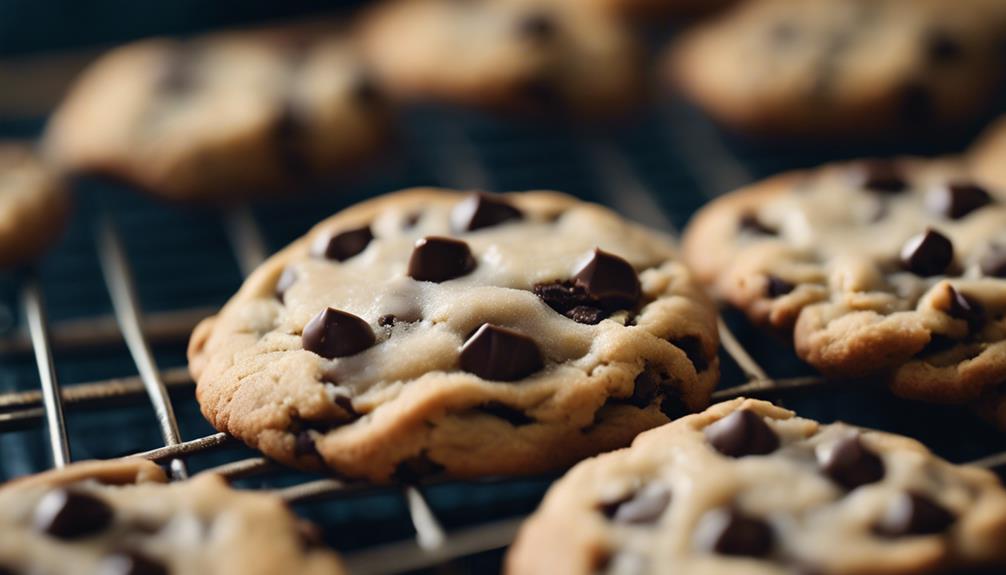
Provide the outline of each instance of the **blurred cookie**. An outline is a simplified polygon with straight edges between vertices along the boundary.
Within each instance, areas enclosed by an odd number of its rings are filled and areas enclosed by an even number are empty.
[[[369,64],[392,95],[404,100],[437,100],[478,107],[527,112],[545,112],[575,116],[609,116],[623,112],[640,96],[641,76],[636,43],[626,27],[591,4],[572,0],[480,0],[471,2],[451,0],[389,0],[369,12],[360,23],[360,34]]]
[[[161,39],[144,41],[111,51],[85,71],[52,119],[46,133],[45,150],[55,163],[68,172],[96,173],[118,178],[170,200],[213,201],[242,198],[257,192],[276,191],[354,169],[358,162],[375,153],[386,139],[389,109],[350,43],[331,32],[286,30],[226,33],[183,41]]]
[[[706,406],[719,375],[716,309],[692,280],[665,235],[631,223],[604,208],[553,192],[466,195],[437,189],[413,189],[369,201],[334,215],[261,266],[219,314],[197,326],[188,350],[201,410],[212,424],[284,463],[377,481],[404,480],[440,471],[455,477],[537,473],[560,468],[601,451],[627,445],[637,433]]]
[[[672,18],[697,16],[717,10],[735,2],[735,0],[582,0],[587,3],[593,3],[615,16],[637,21],[641,23],[653,23],[651,18]]]
[[[1006,3],[996,0],[965,0],[953,3],[937,0],[754,0],[745,2],[689,32],[673,45],[668,55],[668,70],[676,86],[716,119],[733,128],[770,135],[832,135],[885,134],[891,130],[927,130],[972,119],[988,106],[1006,77]]]
[[[969,159],[978,177],[984,179],[992,184],[1006,188],[1006,116],[992,124],[983,134],[969,152]]]
[[[0,572],[7,574],[60,575],[92,574],[107,575],[266,575],[292,573],[336,575],[344,572],[336,555],[311,538],[313,528],[295,517],[280,498],[264,494],[231,490],[218,475],[198,475],[192,480],[168,484],[162,470],[154,463],[139,459],[81,462],[65,468],[15,480],[0,487]]]
[[[921,444],[906,437],[839,424],[823,425],[762,401],[736,399],[639,435],[631,447],[583,462],[550,488],[539,510],[524,524],[508,556],[508,575],[554,574],[867,575],[918,575],[938,573],[978,573],[967,569],[988,567],[990,574],[1006,568],[1006,492],[993,473],[979,468],[954,465],[935,456]]]
[[[781,175],[719,198],[701,210],[687,228],[683,255],[701,280],[713,286],[717,295],[746,312],[753,321],[792,335],[798,356],[834,378],[876,376],[889,381],[895,393],[908,397],[949,403],[987,402],[989,394],[998,396],[1006,377],[1006,195],[1002,190],[978,184],[964,162],[903,159],[830,165],[818,169]]]
[[[0,267],[8,267],[28,263],[54,244],[63,232],[70,209],[70,199],[58,178],[44,166],[28,144],[20,142],[0,141]]]

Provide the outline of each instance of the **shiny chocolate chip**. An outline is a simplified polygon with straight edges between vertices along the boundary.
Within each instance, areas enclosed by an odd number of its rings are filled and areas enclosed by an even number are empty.
[[[704,432],[707,440],[716,450],[725,455],[732,457],[739,457],[751,455],[763,455],[771,453],[779,447],[779,439],[771,428],[767,425],[762,417],[749,410],[736,411],[708,426]]]
[[[294,450],[295,455],[299,457],[306,456],[320,457],[316,444],[314,439],[308,430],[304,430],[297,433],[295,437]]]
[[[854,489],[860,486],[880,481],[884,476],[885,470],[883,462],[879,456],[863,444],[858,434],[840,439],[831,445],[818,450],[817,459],[822,472],[844,488],[850,490]]]
[[[748,516],[735,509],[716,509],[705,514],[700,520],[696,533],[696,546],[704,551],[733,556],[763,557],[771,553],[774,546],[774,533],[770,525],[761,519]]]
[[[960,219],[974,211],[992,203],[992,197],[985,189],[975,184],[964,182],[957,182],[940,186],[933,189],[927,194],[925,201],[927,209],[932,213],[951,219]]]
[[[369,324],[360,318],[349,313],[331,308],[327,308],[320,312],[308,322],[303,331],[302,340],[304,349],[329,359],[354,355],[374,345],[376,340],[373,332]]]
[[[108,528],[113,522],[114,512],[108,504],[92,495],[66,489],[57,489],[48,493],[39,501],[34,514],[34,526],[39,531],[60,539],[69,540],[94,535]]]
[[[647,368],[638,374],[634,380],[633,394],[625,401],[629,404],[641,409],[648,407],[659,394],[660,384],[660,379],[654,372],[652,368]]]
[[[543,12],[534,12],[524,15],[517,23],[517,32],[522,37],[537,42],[548,42],[558,35],[558,24],[554,18],[550,14]]]
[[[476,192],[469,195],[452,209],[451,216],[451,227],[458,233],[496,226],[506,222],[519,220],[523,218],[523,213],[518,209],[500,197],[482,192]]]
[[[895,162],[884,160],[874,160],[856,163],[853,167],[852,172],[853,180],[855,184],[867,190],[884,194],[892,194],[902,192],[908,188],[908,184],[899,165]]]
[[[132,550],[128,551],[121,551],[102,558],[97,571],[98,575],[169,575],[170,571],[164,564],[138,551]]]
[[[292,268],[287,267],[283,271],[277,281],[275,288],[275,293],[277,298],[280,302],[284,302],[286,293],[296,282],[298,278],[296,271]]]
[[[500,402],[492,401],[478,407],[477,410],[484,413],[506,421],[516,427],[530,424],[535,422],[535,420],[522,411]]]
[[[670,343],[684,352],[689,360],[693,365],[696,373],[701,373],[707,370],[709,366],[709,361],[706,357],[702,342],[700,338],[696,336],[689,335],[675,340],[671,340]]]
[[[942,533],[954,523],[957,518],[951,512],[938,503],[927,497],[917,493],[902,492],[890,501],[883,515],[875,526],[875,531],[879,534],[890,537],[897,537],[913,535],[930,535]]]
[[[771,298],[775,298],[780,297],[789,293],[795,289],[795,285],[774,275],[767,276],[766,291],[767,295]]]
[[[971,331],[977,331],[984,322],[985,315],[984,310],[980,303],[976,300],[965,295],[952,286],[948,285],[949,295],[949,302],[946,313],[954,318],[966,321]]]
[[[641,296],[641,286],[637,275],[630,263],[620,257],[596,248],[592,255],[573,276],[573,283],[584,290],[589,297],[605,309],[631,309],[637,305]]]
[[[740,218],[738,222],[738,227],[741,232],[757,235],[761,235],[774,236],[779,234],[777,229],[764,223],[754,213],[744,213]]]
[[[369,225],[358,228],[343,231],[333,234],[326,239],[318,241],[315,245],[314,256],[342,262],[354,257],[363,251],[374,238]]]
[[[944,235],[932,229],[928,229],[924,232],[912,237],[904,244],[900,255],[902,264],[904,268],[919,276],[926,277],[943,274],[952,263],[954,258],[954,250],[951,241]]]
[[[984,275],[992,277],[1006,278],[1006,247],[994,244],[989,246],[980,259],[979,266]]]
[[[414,248],[408,264],[408,275],[414,279],[439,283],[463,276],[469,273],[476,267],[476,263],[466,242],[444,237],[430,236],[417,241]]]
[[[459,361],[461,369],[488,380],[505,381],[519,380],[541,369],[543,365],[541,353],[536,343],[529,337],[509,329],[486,323],[481,326],[464,344],[461,349]]]
[[[614,523],[631,524],[650,524],[655,522],[661,517],[671,501],[670,491],[664,486],[656,483],[649,483],[629,496],[603,506],[603,511]]]
[[[566,316],[578,323],[589,325],[595,325],[609,315],[604,311],[598,308],[586,305],[577,306],[565,312]]]
[[[579,323],[590,325],[596,325],[609,314],[598,307],[599,303],[593,300],[587,293],[585,289],[569,281],[556,282],[536,284],[533,288],[533,293],[554,310]]]

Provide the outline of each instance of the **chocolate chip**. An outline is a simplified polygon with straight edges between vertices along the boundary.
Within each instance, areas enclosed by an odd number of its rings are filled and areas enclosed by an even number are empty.
[[[418,213],[412,213],[406,216],[403,221],[403,227],[406,229],[411,229],[415,227],[421,218],[421,214],[417,212]]]
[[[975,184],[963,182],[956,182],[937,187],[929,192],[926,197],[926,207],[932,213],[953,219],[959,219],[974,211],[992,203],[992,198],[986,190]]]
[[[852,167],[854,184],[870,191],[888,194],[892,194],[902,192],[908,188],[908,183],[904,177],[902,171],[897,163],[884,160],[874,160],[857,163]]]
[[[48,493],[39,501],[34,513],[34,525],[37,530],[60,539],[70,540],[96,534],[110,526],[114,518],[114,512],[110,506],[95,496],[65,489],[57,489]]]
[[[573,283],[584,290],[591,299],[599,303],[600,307],[611,310],[616,309],[630,309],[636,306],[641,296],[640,282],[635,271],[627,261],[615,255],[596,248],[591,257],[573,276]]]
[[[359,254],[367,247],[374,237],[369,226],[362,227],[343,231],[330,235],[327,240],[319,240],[315,245],[314,256],[342,262]]]
[[[438,283],[466,275],[474,269],[476,264],[468,246],[465,242],[449,238],[434,236],[430,236],[417,241],[409,261],[408,270],[408,276],[420,281],[429,281]]]
[[[902,264],[904,268],[919,276],[925,277],[937,275],[944,273],[953,261],[954,255],[953,245],[947,237],[932,229],[927,229],[927,231],[912,237],[904,245],[900,255]]]
[[[287,291],[298,279],[296,271],[292,268],[286,267],[283,271],[277,281],[275,288],[275,292],[276,296],[281,303],[285,301],[285,294]]]
[[[537,284],[531,289],[535,294],[554,310],[579,323],[591,325],[597,324],[608,315],[605,311],[596,306],[600,305],[590,297],[584,288],[576,285],[569,281]]]
[[[540,351],[534,340],[518,332],[498,326],[486,323],[481,326],[464,344],[461,350],[459,360],[461,369],[489,380],[510,381],[521,379],[541,369],[543,365]]]
[[[416,456],[405,459],[399,462],[393,475],[393,479],[400,482],[409,483],[413,483],[423,478],[440,473],[445,469],[445,467],[429,458],[425,451]]]
[[[565,315],[578,323],[589,325],[595,325],[605,318],[609,314],[598,308],[584,305],[582,306],[577,306],[565,312]]]
[[[949,295],[949,307],[945,312],[953,318],[965,320],[968,324],[969,330],[973,332],[979,330],[984,321],[984,310],[979,302],[963,294],[955,288],[948,285]]]
[[[879,534],[890,537],[897,537],[911,535],[929,535],[938,534],[944,531],[954,523],[956,519],[952,513],[934,501],[925,496],[916,493],[904,492],[894,498],[889,504],[884,514],[875,527],[875,531]]]
[[[670,343],[684,352],[694,367],[696,373],[701,373],[707,370],[709,366],[709,361],[706,357],[701,339],[696,336],[690,335],[678,339],[670,341]]]
[[[738,225],[740,231],[756,235],[764,235],[773,236],[778,235],[778,230],[775,228],[763,223],[754,213],[745,213],[741,215]]]
[[[359,104],[366,106],[374,105],[382,101],[383,97],[379,86],[372,74],[361,72],[356,75],[350,88],[350,94],[352,99]]]
[[[763,557],[771,553],[774,546],[774,534],[771,526],[762,520],[745,515],[735,509],[718,509],[706,513],[701,519],[696,534],[696,542],[698,547],[703,550],[731,556]]]
[[[1006,247],[994,244],[989,246],[982,256],[979,262],[979,267],[984,275],[994,277],[1006,278]]]
[[[320,458],[320,454],[317,449],[314,438],[311,436],[310,432],[306,430],[301,430],[295,437],[294,452],[296,456],[300,457],[307,456],[311,456]]]
[[[547,42],[554,38],[558,32],[558,25],[554,18],[549,14],[542,12],[536,12],[525,15],[517,23],[517,31],[520,36],[536,42]]]
[[[885,471],[882,459],[863,444],[858,434],[841,439],[825,449],[818,451],[817,458],[822,472],[847,489],[851,490],[863,485],[880,481],[884,476]]]
[[[779,439],[773,431],[765,422],[762,417],[751,411],[745,410],[736,411],[706,427],[705,432],[705,437],[716,450],[725,455],[732,457],[738,457],[750,455],[764,455],[775,451],[779,445]]]
[[[530,417],[524,412],[500,402],[492,401],[478,407],[477,410],[487,414],[504,420],[516,427],[535,423],[536,420]]]
[[[929,342],[924,347],[917,355],[924,358],[944,352],[956,346],[958,341],[945,335],[937,333],[931,333]]]
[[[767,276],[766,293],[771,298],[776,298],[787,294],[791,292],[795,289],[795,285],[773,275]]]
[[[375,336],[368,323],[356,316],[333,308],[326,308],[309,321],[303,330],[302,341],[304,349],[329,359],[354,355],[374,345],[375,341]]]
[[[937,63],[946,63],[954,61],[958,59],[962,56],[964,50],[962,44],[948,33],[944,31],[936,30],[928,32],[925,43],[925,48],[928,59],[932,62]]]
[[[664,397],[661,401],[660,409],[663,414],[671,420],[676,420],[693,412],[682,398],[679,391],[675,389],[665,388]]]
[[[393,326],[397,319],[396,315],[390,314],[386,314],[378,317],[378,325],[384,327],[389,327]]]
[[[634,386],[632,395],[625,402],[638,408],[643,409],[649,406],[658,395],[660,387],[660,379],[651,368],[647,368],[638,374],[634,380]]]
[[[629,496],[602,506],[602,512],[615,523],[630,524],[647,524],[656,522],[664,512],[671,500],[671,494],[667,488],[656,483],[650,483]]]
[[[334,403],[341,408],[348,414],[352,417],[358,417],[358,413],[355,409],[353,405],[352,401],[349,397],[341,395],[337,395],[334,399]]]
[[[137,551],[121,551],[102,558],[98,568],[98,575],[167,575],[171,572],[165,565]]]
[[[480,229],[499,225],[508,221],[519,220],[523,218],[523,213],[518,209],[499,197],[482,192],[477,192],[471,194],[455,206],[451,213],[451,226],[458,233]]]

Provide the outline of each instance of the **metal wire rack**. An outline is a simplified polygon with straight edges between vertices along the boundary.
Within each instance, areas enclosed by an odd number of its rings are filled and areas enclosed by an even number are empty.
[[[117,401],[148,398],[164,447],[134,454],[169,466],[173,479],[182,480],[189,476],[188,463],[193,456],[233,449],[235,442],[222,432],[186,439],[180,433],[173,395],[184,391],[190,404],[192,382],[184,368],[160,369],[151,348],[166,342],[183,342],[197,321],[212,311],[204,307],[144,313],[124,239],[115,220],[106,213],[97,217],[93,238],[113,314],[50,324],[39,274],[29,270],[20,280],[20,305],[25,330],[0,339],[0,357],[33,352],[38,373],[39,389],[0,394],[0,432],[45,428],[53,467],[62,467],[73,459],[63,410],[112,405]],[[689,109],[674,104],[649,116],[640,134],[580,134],[560,142],[561,153],[576,159],[578,181],[591,182],[583,196],[608,204],[630,218],[674,234],[697,206],[718,194],[753,180],[756,176],[740,158],[735,145]],[[496,519],[454,530],[446,529],[424,493],[446,482],[436,479],[398,487],[415,535],[348,553],[345,558],[353,573],[392,573],[426,568],[509,545],[522,517]],[[512,185],[522,177],[493,168],[494,154],[479,138],[503,138],[507,155],[541,134],[498,134],[496,124],[461,113],[432,109],[413,114],[405,147],[423,150],[423,160],[436,183],[461,189],[511,189],[531,186]],[[720,320],[725,363],[724,380],[736,385],[715,391],[714,402],[743,395],[779,397],[810,390],[818,392],[836,384],[814,375],[773,376],[774,370],[763,365],[764,349],[742,344],[743,336]],[[82,353],[124,340],[135,367],[135,375],[61,387],[57,375],[56,352]],[[242,275],[255,268],[269,252],[261,223],[249,207],[217,214]],[[290,485],[273,488],[277,495],[292,503],[329,499],[343,500],[391,490],[337,479],[300,477]],[[285,472],[281,467],[262,457],[251,454],[199,471],[217,473],[236,481]],[[674,164],[664,171],[689,181],[670,184],[700,190],[699,194],[654,189],[654,178],[643,178],[640,163]],[[1006,451],[987,453],[973,463],[992,468],[1006,468]],[[478,483],[491,486],[507,484],[508,478],[491,478]],[[533,161],[549,165],[549,159],[532,151]],[[536,175],[550,172],[539,165]],[[816,161],[804,158],[795,163]]]

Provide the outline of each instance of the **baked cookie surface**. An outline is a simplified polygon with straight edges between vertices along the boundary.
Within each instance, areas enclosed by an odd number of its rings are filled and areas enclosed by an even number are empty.
[[[701,280],[711,285],[719,297],[745,311],[753,321],[792,336],[798,356],[831,377],[879,377],[888,381],[896,393],[913,398],[952,403],[983,402],[997,394],[1006,377],[1006,208],[1003,191],[978,184],[966,164],[957,160],[920,160],[904,158],[890,161],[868,161],[831,165],[814,170],[781,175],[721,197],[702,209],[689,225],[684,242],[684,256]]]
[[[344,572],[335,554],[313,542],[310,526],[297,519],[280,499],[264,494],[231,490],[220,476],[199,475],[189,481],[167,484],[165,473],[154,463],[139,459],[83,462],[58,470],[12,481],[0,487],[0,567],[2,574],[63,575],[90,573],[102,575],[271,575],[277,573],[303,573],[313,575],[338,575]]]
[[[718,121],[740,130],[771,135],[828,135],[845,137],[869,133],[883,135],[891,131],[931,130],[934,126],[955,124],[976,117],[993,99],[1006,77],[1006,4],[993,0],[965,0],[956,4],[935,0],[755,0],[742,3],[691,31],[672,45],[667,58],[668,73],[676,86]]]
[[[580,463],[550,489],[538,511],[524,524],[507,558],[509,575],[614,573],[621,574],[700,574],[791,575],[797,573],[857,575],[956,573],[975,567],[1006,567],[1006,492],[991,471],[949,464],[910,438],[838,424],[823,425],[762,401],[737,399],[644,433],[630,447]]]
[[[1006,187],[1006,117],[1002,117],[992,124],[972,147],[968,155],[977,176],[993,185]]]
[[[270,192],[342,173],[374,154],[387,139],[389,108],[350,42],[332,30],[291,28],[224,33],[186,40],[154,39],[127,45],[102,57],[84,72],[50,122],[44,142],[47,154],[62,170],[112,176],[168,199],[188,201],[215,201],[239,199],[255,193]]]
[[[27,263],[40,255],[58,239],[63,232],[70,210],[70,198],[59,179],[44,165],[27,144],[19,142],[0,141],[0,268]]]
[[[281,462],[308,469],[327,468],[340,474],[383,482],[438,471],[455,477],[535,473],[560,468],[594,453],[628,444],[636,433],[705,406],[718,377],[716,310],[678,261],[668,237],[626,221],[604,208],[549,191],[500,195],[466,194],[434,189],[414,189],[368,201],[333,216],[262,265],[217,316],[201,323],[190,342],[189,357],[202,412],[214,426],[239,438]]]
[[[578,116],[609,116],[624,112],[639,97],[641,78],[638,48],[628,29],[591,3],[574,0],[484,0],[463,3],[452,0],[392,0],[367,13],[360,23],[360,35],[368,61],[389,93],[403,100],[436,100],[484,108]]]

